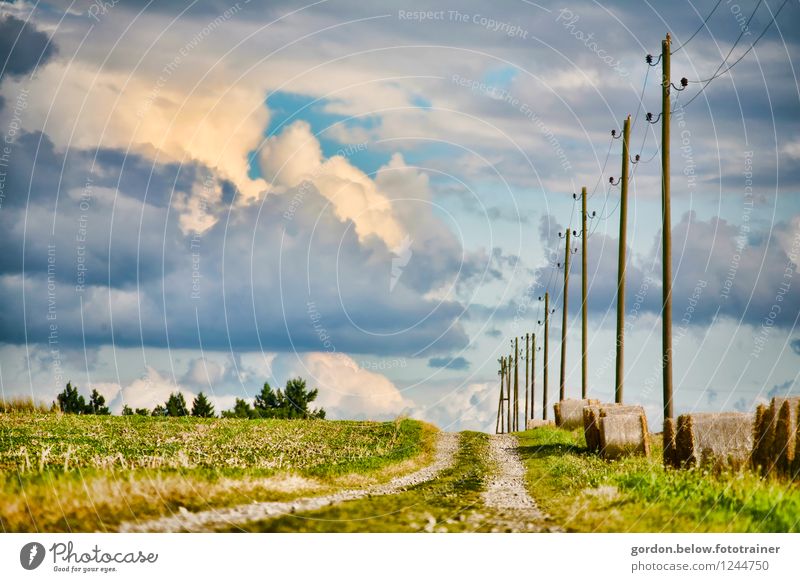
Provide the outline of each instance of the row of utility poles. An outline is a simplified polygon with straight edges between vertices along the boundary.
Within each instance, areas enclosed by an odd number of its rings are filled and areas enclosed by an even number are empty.
[[[668,33],[662,44],[661,62],[662,68],[662,112],[659,117],[662,125],[661,155],[662,169],[662,367],[664,419],[673,419],[672,354],[672,293],[669,142],[670,138],[671,93],[670,61],[671,39]],[[639,155],[632,161],[630,154],[631,119],[629,114],[624,121],[622,134],[617,137],[616,130],[612,131],[612,137],[622,139],[622,162],[620,179],[615,183],[612,176],[609,181],[613,185],[620,184],[619,242],[617,284],[615,402],[622,403],[624,394],[624,340],[628,189],[631,162],[639,162]],[[567,398],[565,381],[570,257],[579,250],[571,247],[571,235],[581,237],[582,280],[581,285],[582,318],[581,327],[581,398],[588,398],[588,346],[587,331],[588,261],[587,190],[584,186],[580,193],[581,209],[581,232],[566,230],[563,234],[565,242],[562,314],[559,396],[560,400]],[[519,337],[512,340],[513,354],[500,358],[500,387],[496,431],[501,433],[519,430]],[[525,368],[525,423],[534,418],[536,333],[525,333]],[[547,421],[548,413],[549,317],[555,310],[550,308],[549,290],[544,292],[544,318],[537,322],[544,327],[543,356],[542,419]],[[647,64],[653,67],[652,59],[648,54]],[[648,112],[647,121],[653,124],[652,117]],[[685,87],[687,82],[683,78],[681,89]]]

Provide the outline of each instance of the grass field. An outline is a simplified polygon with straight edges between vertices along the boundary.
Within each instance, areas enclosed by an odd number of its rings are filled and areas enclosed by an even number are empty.
[[[13,413],[0,415],[0,527],[4,531],[102,531],[112,529],[122,521],[158,516],[180,509],[197,510],[252,501],[276,501],[348,487],[380,482],[428,463],[433,454],[434,428],[413,420],[389,422],[255,420],[94,416]]]
[[[631,458],[615,462],[606,462],[586,451],[582,431],[569,432],[554,428],[541,428],[519,434],[521,455],[527,466],[529,490],[544,511],[569,532],[800,532],[800,486],[785,481],[763,480],[749,472],[716,475],[700,470],[685,471],[665,470],[661,462],[661,446],[657,439],[653,439],[654,449],[650,459]]]
[[[445,470],[435,479],[418,485],[396,495],[370,497],[340,504],[319,511],[287,516],[267,521],[246,524],[225,531],[288,532],[441,532],[488,531],[491,525],[485,522],[481,513],[481,495],[490,469],[487,463],[488,434],[464,431],[460,436],[460,444],[453,467]]]

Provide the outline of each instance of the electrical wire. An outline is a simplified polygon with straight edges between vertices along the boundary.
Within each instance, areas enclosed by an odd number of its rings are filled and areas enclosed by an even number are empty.
[[[695,100],[699,95],[703,93],[706,88],[712,81],[728,72],[746,56],[749,52],[753,50],[756,45],[771,27],[774,22],[776,21],[777,17],[788,2],[788,0],[784,0],[780,7],[773,15],[770,21],[751,45],[742,55],[722,72],[719,71],[726,63],[736,45],[736,42],[726,57],[714,73],[709,79],[697,81],[689,81],[692,83],[704,83],[703,87],[683,106],[685,108]],[[747,22],[737,42],[748,29],[750,21],[755,14],[755,9]],[[763,0],[758,0],[760,5]]]
[[[712,9],[703,22],[699,28],[690,36],[688,40],[683,43],[677,48],[670,53],[673,55],[679,51],[692,41],[692,40],[706,25],[709,20],[721,3],[722,0],[718,0],[716,4]]]

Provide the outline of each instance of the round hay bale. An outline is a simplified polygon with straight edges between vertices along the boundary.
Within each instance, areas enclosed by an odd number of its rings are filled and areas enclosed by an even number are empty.
[[[715,469],[726,467],[737,469],[744,467],[750,462],[753,445],[753,414],[745,413],[723,412],[725,413],[696,413],[681,415],[678,420],[675,442],[676,457],[679,464],[686,467],[709,466]]]
[[[793,456],[796,446],[796,438],[794,450],[790,448],[789,442],[794,431],[792,427],[797,425],[797,409],[800,404],[800,397],[774,397],[768,407],[759,406],[756,413],[756,426],[754,434],[754,448],[752,454],[752,465],[764,475],[771,474],[778,471],[784,473],[792,472],[786,464],[785,454],[790,451]],[[781,411],[786,403],[789,407],[779,429]]]
[[[798,420],[798,405],[788,399],[783,401],[778,411],[772,443],[771,459],[774,459],[774,465],[778,472],[784,475],[791,475],[793,467],[796,451],[796,436]]]
[[[770,465],[769,456],[769,451],[771,448],[771,417],[769,407],[763,404],[759,404],[756,410],[754,424],[754,443],[752,453],[752,466],[755,471],[765,474]]]
[[[605,459],[615,459],[623,456],[636,455],[648,456],[650,449],[646,417],[642,414],[613,414],[599,417],[601,453]]]
[[[556,425],[562,428],[569,430],[582,427],[583,425],[583,407],[599,404],[599,400],[593,399],[565,399],[555,404],[554,409]]]
[[[583,410],[584,432],[587,448],[590,452],[599,452],[600,448],[599,413],[599,407],[595,406],[585,406]]]

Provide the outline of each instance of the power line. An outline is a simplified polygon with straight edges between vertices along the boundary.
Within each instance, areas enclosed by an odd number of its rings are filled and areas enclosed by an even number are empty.
[[[755,15],[763,1],[764,0],[759,0],[742,29],[736,40],[723,60],[709,79],[694,81],[692,82],[701,83],[708,83],[717,78],[717,74],[726,63],[738,44],[749,29],[749,25],[752,19]]]
[[[707,16],[699,28],[690,36],[688,40],[683,43],[670,54],[674,54],[673,55],[679,51],[685,46],[690,43],[695,36],[704,28],[709,20],[721,3],[722,0],[718,0],[716,4]]]
[[[755,46],[766,33],[775,21],[782,10],[789,1],[785,0],[772,17],[770,21],[751,45],[741,56],[723,71],[719,73],[719,69],[724,65],[733,49],[733,47],[724,61],[720,65],[714,75],[710,78],[706,80],[696,81],[689,81],[693,83],[705,83],[701,89],[683,106],[685,108],[701,94],[712,81],[728,72],[748,54],[752,51]],[[744,30],[748,28],[750,20],[749,18]],[[756,11],[749,17],[752,18]]]
[[[717,68],[714,74],[708,79],[693,81],[688,81],[692,83],[703,83],[703,87],[683,106],[685,108],[704,92],[708,85],[714,80],[727,73],[747,55],[754,49],[756,45],[771,27],[776,20],[778,16],[788,2],[788,0],[784,0],[780,7],[772,16],[769,22],[748,49],[728,67],[721,71],[722,68],[726,63],[739,41],[747,30],[749,30],[749,24],[763,0],[759,0],[758,4],[748,19],[741,33],[723,61]]]

